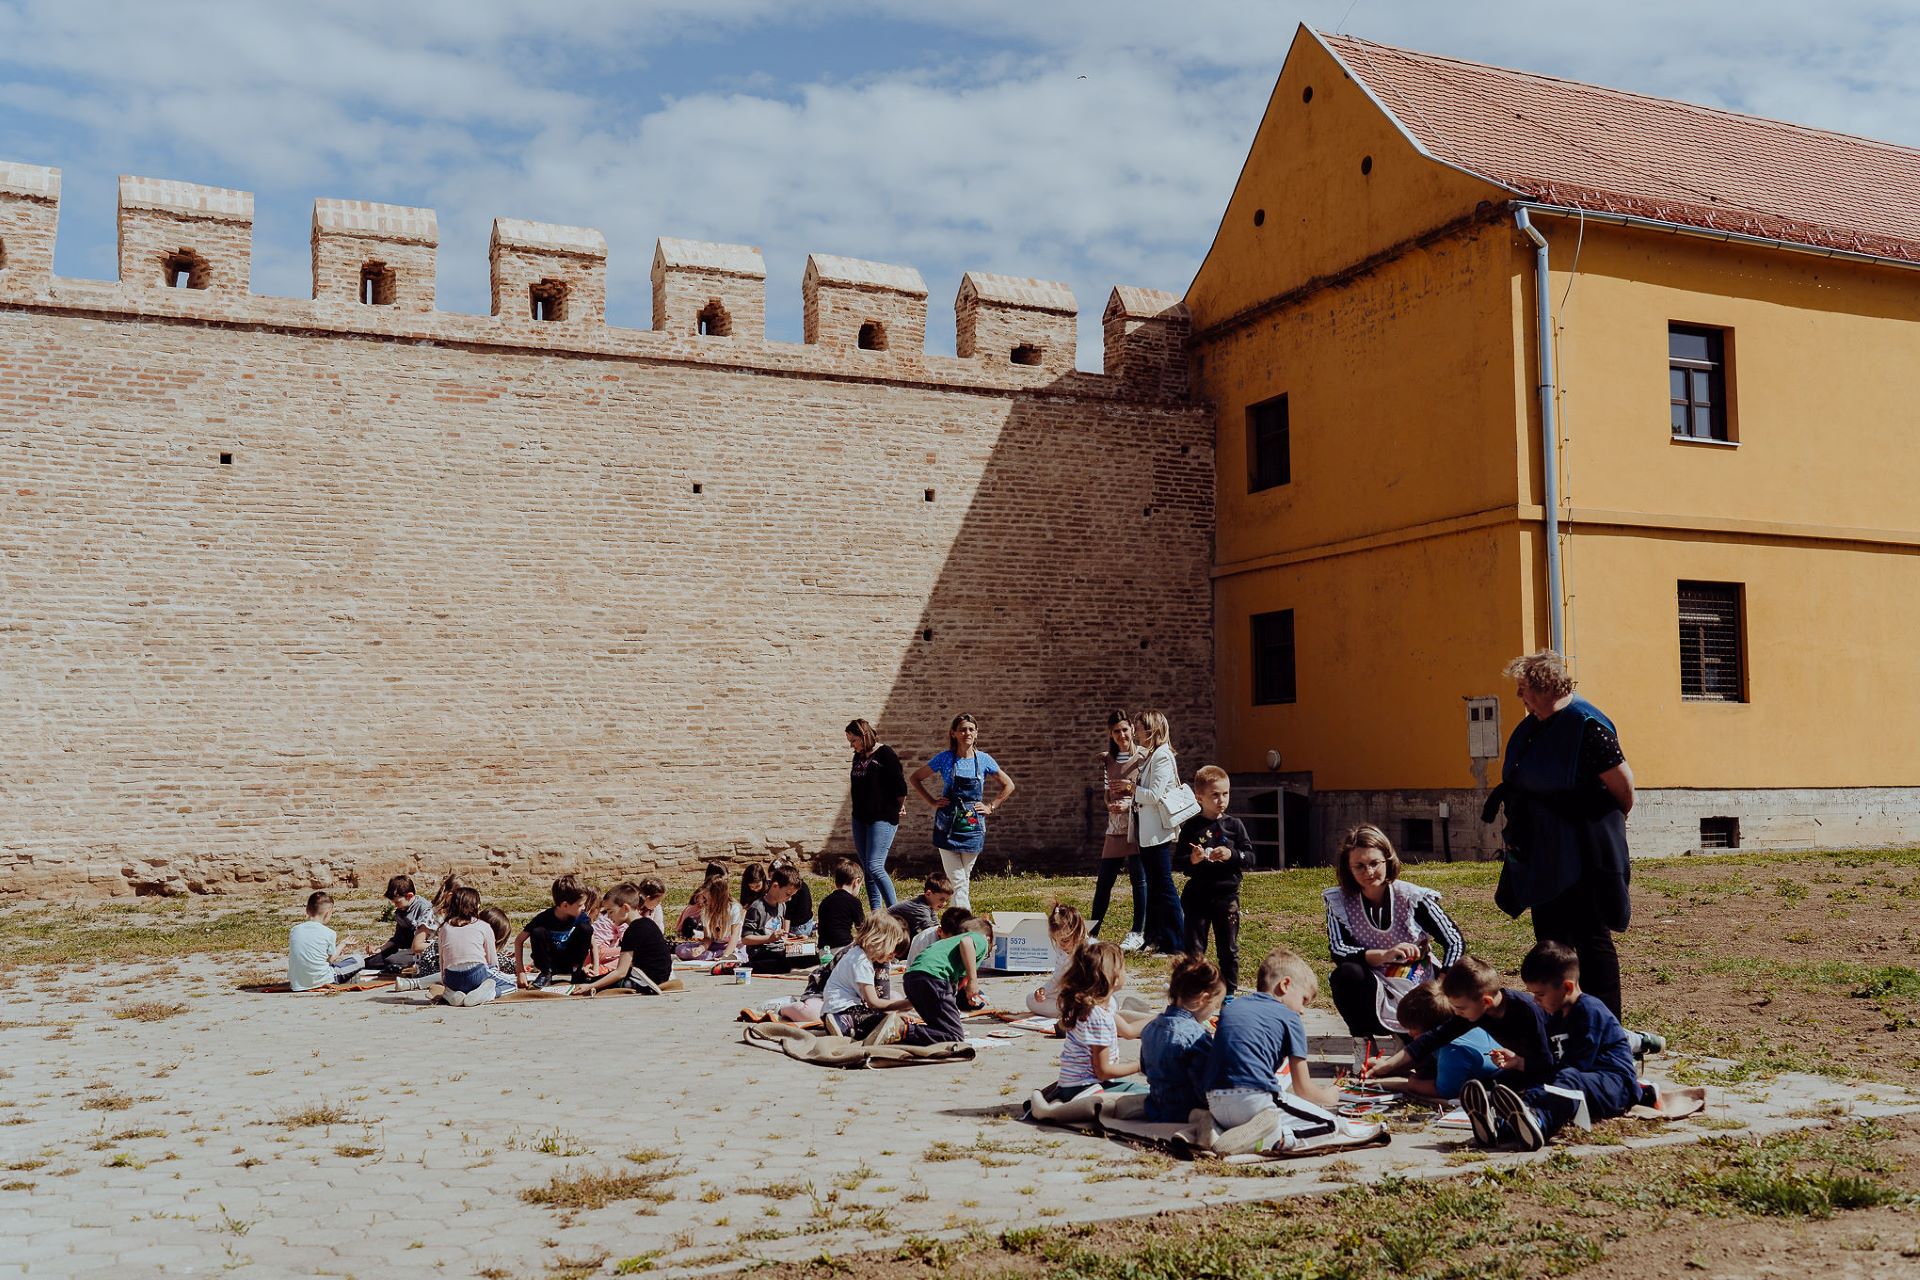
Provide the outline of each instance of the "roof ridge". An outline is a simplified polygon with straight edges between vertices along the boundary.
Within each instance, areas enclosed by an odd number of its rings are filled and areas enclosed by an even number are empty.
[[[1349,35],[1331,34],[1315,29],[1314,34],[1337,49],[1342,45],[1360,46],[1370,50],[1381,50],[1432,62],[1445,62],[1522,79],[1554,82],[1575,87],[1719,116],[1799,134],[1819,135],[1919,157],[1920,148],[1852,132],[1793,122],[1751,112],[1745,112],[1637,90],[1621,88],[1549,73],[1525,70],[1451,55],[1432,53]]]

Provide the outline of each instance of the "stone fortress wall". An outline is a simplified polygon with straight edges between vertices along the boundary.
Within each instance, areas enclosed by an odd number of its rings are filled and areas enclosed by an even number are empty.
[[[1211,415],[1187,396],[1186,313],[1173,296],[1122,287],[1106,303],[1104,375],[1074,371],[1075,299],[1063,285],[969,272],[958,289],[956,355],[924,351],[927,287],[912,268],[815,255],[805,268],[803,343],[765,340],[765,265],[752,247],[661,239],[653,259],[653,329],[605,325],[605,240],[588,229],[497,219],[490,247],[491,317],[434,310],[434,212],[336,199],[314,205],[312,300],[251,295],[252,195],[142,177],[121,179],[117,283],[53,276],[59,172],[0,162],[0,895],[126,894],[371,883],[391,872],[640,870],[848,848],[843,723],[867,715],[912,765],[942,748],[947,717],[967,709],[1022,790],[991,831],[990,848],[1027,866],[1083,858],[1091,843],[1088,797],[1109,704],[1165,706],[1187,769],[1206,761],[1212,738],[1211,552],[1214,472]],[[914,804],[896,858],[926,860],[928,815]]]

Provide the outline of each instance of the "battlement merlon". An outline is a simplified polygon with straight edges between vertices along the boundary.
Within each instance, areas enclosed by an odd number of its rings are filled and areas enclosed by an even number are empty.
[[[151,291],[179,285],[223,295],[244,295],[249,292],[254,209],[252,193],[174,181],[123,175],[119,178],[118,251],[120,283],[125,291]]]
[[[808,344],[879,351],[900,350],[912,353],[924,352],[928,289],[917,270],[908,267],[815,253],[808,258],[802,284],[804,341]]]
[[[510,322],[600,325],[605,322],[607,249],[604,236],[596,229],[497,217],[493,222],[489,248],[493,316]]]
[[[1074,370],[1077,339],[1077,303],[1070,287],[1063,283],[969,271],[963,277],[956,299],[956,350],[959,358],[1036,367],[1062,373]]]
[[[1105,373],[1147,393],[1183,399],[1189,391],[1188,352],[1192,318],[1180,297],[1171,293],[1128,286],[1116,286],[1103,313]]]
[[[61,182],[61,170],[11,162],[0,162],[0,287],[14,287],[36,295],[45,295],[50,287]]]
[[[651,273],[653,329],[673,335],[765,341],[765,263],[759,247],[662,237],[657,240]]]
[[[390,306],[413,314],[434,311],[438,236],[437,217],[434,210],[362,201],[319,199],[314,203],[312,225],[313,296],[317,304]]]

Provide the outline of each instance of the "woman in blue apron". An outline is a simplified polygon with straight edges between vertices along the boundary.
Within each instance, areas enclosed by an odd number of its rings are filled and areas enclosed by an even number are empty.
[[[909,783],[935,811],[933,842],[954,888],[952,904],[971,910],[969,887],[971,873],[985,845],[987,817],[1004,804],[1015,790],[1015,782],[987,753],[976,749],[977,727],[971,715],[962,712],[950,724],[949,747],[914,772]],[[924,781],[938,775],[943,785],[937,796],[928,792]],[[989,777],[998,780],[999,793],[989,802],[986,792]]]

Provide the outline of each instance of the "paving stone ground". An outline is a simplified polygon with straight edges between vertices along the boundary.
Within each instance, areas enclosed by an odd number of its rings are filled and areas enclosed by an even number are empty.
[[[675,997],[548,1001],[456,1010],[390,992],[314,997],[239,993],[230,959],[134,969],[131,984],[108,987],[86,970],[11,987],[0,1027],[0,1275],[543,1276],[564,1261],[650,1259],[665,1270],[854,1250],[917,1235],[1087,1220],[1326,1190],[1345,1180],[1458,1172],[1459,1136],[1423,1128],[1397,1129],[1392,1145],[1328,1162],[1293,1161],[1276,1177],[1224,1177],[1084,1135],[1032,1127],[1014,1119],[1021,1097],[1054,1076],[1058,1043],[1035,1036],[993,1043],[972,1064],[850,1073],[811,1067],[742,1042],[737,1011],[798,988],[761,976],[749,988],[702,976]],[[1710,1114],[1764,1133],[1849,1111],[1865,1115],[1920,1109],[1920,1095],[1787,1075],[1765,1084],[1714,1092]],[[522,1201],[521,1191],[592,1170],[662,1170],[659,1205],[630,1200],[571,1215]],[[1330,1009],[1308,1015],[1317,1059],[1344,1060],[1349,1045]],[[112,1016],[134,1000],[184,1004],[181,1015],[149,1023]],[[997,1005],[1015,1006],[1030,981],[1005,977],[986,984]],[[290,1126],[294,1113],[331,1106],[348,1117],[325,1125]],[[1681,1121],[1642,1141],[1687,1140],[1712,1130]],[[622,1157],[649,1148],[671,1151],[671,1161],[637,1165]]]

